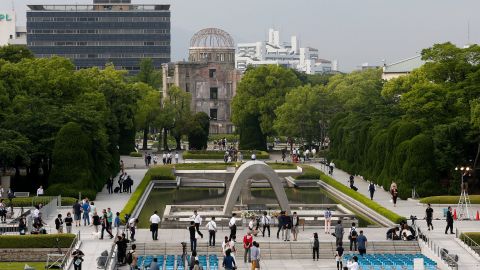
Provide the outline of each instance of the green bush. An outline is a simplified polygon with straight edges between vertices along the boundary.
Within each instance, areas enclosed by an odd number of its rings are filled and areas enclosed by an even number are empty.
[[[228,167],[242,166],[241,165],[241,163],[227,163],[219,162],[217,163],[189,163],[175,164],[175,168],[178,170],[224,170]],[[266,163],[273,169],[296,169],[296,165],[291,163]]]
[[[40,203],[44,205],[50,202],[53,197],[49,196],[41,196],[39,197],[18,198],[14,198],[13,200],[6,199],[5,201],[9,206],[12,202],[14,207],[28,207],[40,204]],[[62,195],[62,206],[74,205],[76,199],[71,197],[63,197]]]
[[[149,175],[150,173],[151,180],[173,180],[175,179],[175,175],[173,173],[173,167],[170,165],[166,166],[161,166],[155,167],[149,170]]]
[[[304,165],[300,164],[299,166],[302,167],[302,171],[303,171],[301,175],[294,177],[295,179],[300,180],[316,180],[320,179],[321,173],[321,171],[313,167],[308,165]]]
[[[197,150],[191,150],[189,151],[185,151],[183,154],[183,158],[186,159],[218,159],[223,160],[225,153],[225,151],[219,151]],[[267,152],[263,151],[255,151],[257,160],[258,159],[267,159],[269,158],[269,154]],[[240,150],[243,156],[244,161],[245,160],[249,160],[254,150]]]
[[[46,195],[51,196],[56,196],[60,195],[63,197],[67,197],[78,198],[80,192],[82,198],[87,197],[91,200],[95,200],[97,192],[96,190],[92,189],[80,189],[76,188],[69,184],[65,183],[61,184],[54,184],[48,187],[45,191]]]
[[[59,247],[64,248],[69,248],[75,237],[75,234],[41,234],[39,235],[0,235],[0,248],[8,249],[9,248],[55,248],[57,245],[57,238]]]
[[[230,144],[232,142],[238,141],[239,139],[239,135],[237,134],[210,134],[208,140],[211,141],[218,141],[224,138],[226,138],[228,144]]]
[[[459,196],[434,196],[430,197],[427,197],[420,199],[420,203],[429,204],[427,203],[436,204],[449,204],[454,205],[458,204],[459,200]],[[480,204],[480,195],[469,195],[470,200],[472,204]]]
[[[129,156],[132,157],[142,157],[143,156],[142,153],[137,152],[133,151],[135,152],[130,152]]]
[[[334,179],[322,173],[320,179],[324,182],[340,191],[370,208],[393,222],[399,224],[402,220],[406,220],[406,218],[399,215],[387,209],[374,201],[371,200],[365,196],[360,193],[355,191],[344,185],[340,183]]]

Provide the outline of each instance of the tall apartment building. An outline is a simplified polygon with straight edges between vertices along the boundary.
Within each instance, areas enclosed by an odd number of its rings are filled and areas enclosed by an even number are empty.
[[[161,64],[170,62],[171,41],[170,30],[170,5],[153,5],[131,4],[131,0],[94,0],[92,5],[30,5],[27,14],[27,45],[37,57],[50,57],[56,55],[72,59],[78,69],[96,66],[102,68],[108,63],[113,63],[116,68],[128,70],[132,73],[138,72],[140,61],[144,58],[152,58],[155,68],[161,68]]]
[[[331,61],[319,58],[318,49],[307,47],[300,47],[299,39],[295,36],[291,36],[290,43],[282,43],[280,39],[280,32],[273,29],[269,29],[268,41],[260,41],[252,43],[241,43],[237,44],[236,63],[236,68],[241,71],[245,71],[248,66],[256,66],[269,64],[278,65],[294,69],[309,74],[333,72],[337,70],[337,66],[336,61]]]
[[[26,30],[25,26],[16,26],[16,14],[14,10],[10,10],[8,11],[0,11],[0,46],[11,45],[26,45]]]
[[[241,74],[235,68],[235,52],[234,41],[228,33],[220,29],[214,28],[208,28],[199,31],[192,38],[190,42],[189,57],[189,61],[176,62],[163,65],[163,84],[164,94],[168,95],[168,89],[174,85],[190,93],[192,97],[191,108],[192,112],[204,112],[210,116],[210,124],[209,131],[211,134],[226,133],[233,133],[235,129],[233,124],[230,119],[231,115],[231,102],[236,92],[236,88]]]

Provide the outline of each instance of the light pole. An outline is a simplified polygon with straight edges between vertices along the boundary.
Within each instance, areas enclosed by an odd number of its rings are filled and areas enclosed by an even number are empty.
[[[468,194],[468,183],[465,177],[469,173],[470,169],[469,167],[460,166],[456,166],[458,167],[455,167],[455,171],[459,171],[461,175],[461,193],[457,207],[459,210],[459,219],[461,220],[463,219],[470,220],[471,218],[469,209],[471,204]]]

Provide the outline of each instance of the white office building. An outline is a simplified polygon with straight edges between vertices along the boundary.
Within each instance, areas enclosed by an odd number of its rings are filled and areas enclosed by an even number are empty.
[[[0,46],[4,46],[9,44],[16,45],[26,45],[26,26],[16,26],[16,18],[15,13],[12,9],[11,11],[0,11]]]
[[[268,37],[268,41],[260,41],[252,43],[238,43],[235,62],[238,70],[244,72],[248,66],[256,66],[270,64],[283,66],[288,68],[292,68],[308,74],[327,73],[337,70],[337,66],[336,61],[331,61],[319,58],[318,49],[307,47],[300,47],[300,43],[296,36],[291,36],[289,43],[280,41],[280,35],[279,31],[273,29],[269,29]]]

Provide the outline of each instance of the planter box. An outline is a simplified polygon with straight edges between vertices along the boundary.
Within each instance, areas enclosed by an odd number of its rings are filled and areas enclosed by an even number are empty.
[[[47,254],[58,254],[58,248],[37,248],[27,249],[23,248],[21,249],[0,249],[0,262],[23,262],[27,261],[36,262],[45,262],[47,259]],[[64,248],[60,251],[65,252],[69,249]]]

